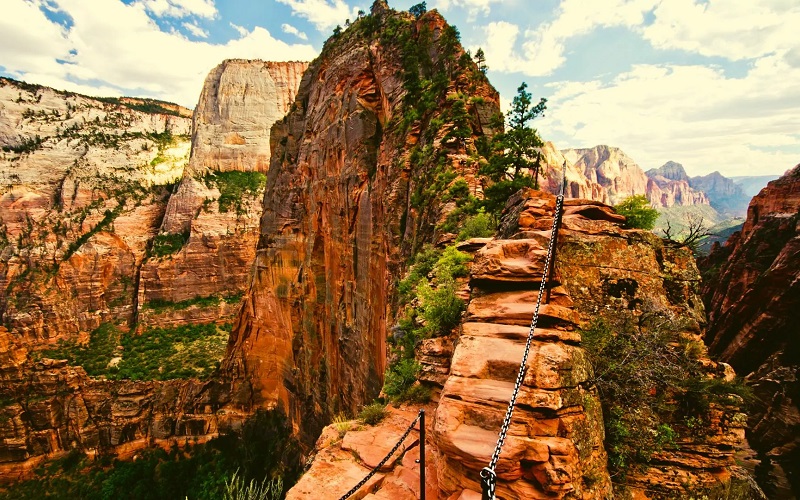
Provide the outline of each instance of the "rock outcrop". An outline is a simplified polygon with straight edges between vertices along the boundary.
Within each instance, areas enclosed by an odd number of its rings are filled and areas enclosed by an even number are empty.
[[[392,290],[405,253],[434,239],[434,228],[447,212],[438,192],[459,176],[474,184],[478,165],[473,157],[475,137],[491,132],[488,119],[499,110],[498,95],[460,46],[455,32],[435,10],[416,18],[408,13],[391,11],[383,1],[374,3],[371,13],[328,41],[320,57],[311,63],[302,80],[294,108],[272,130],[273,161],[269,169],[260,234],[252,281],[232,335],[231,348],[224,367],[238,383],[234,390],[249,394],[254,403],[269,404],[282,400],[306,441],[313,441],[334,413],[352,413],[379,393],[385,368],[387,323],[391,321]]]
[[[692,177],[689,181],[692,188],[699,191],[706,193],[710,201],[711,206],[721,213],[726,215],[735,216],[741,216],[745,214],[750,200],[750,196],[746,195],[742,188],[732,180],[715,171],[708,175]]]
[[[693,189],[690,179],[681,164],[673,162],[668,162],[657,169],[647,170],[646,175],[652,181],[648,185],[648,198],[652,201],[658,200],[661,206],[666,207],[679,206],[710,205],[709,197],[704,191]]]
[[[566,159],[575,165],[591,183],[603,186],[608,199],[598,200],[612,205],[618,203],[623,199],[633,195],[647,193],[648,179],[637,163],[618,148],[602,145],[593,148],[581,149],[572,149],[562,151]]]
[[[644,304],[677,314],[690,328],[698,332],[704,319],[702,303],[697,295],[699,275],[688,250],[665,246],[662,240],[644,231],[620,229],[624,219],[605,205],[587,200],[567,200],[548,303],[542,305],[519,398],[498,466],[498,498],[612,498],[604,446],[603,416],[588,358],[581,345],[579,325],[618,309],[639,310]],[[426,447],[432,452],[427,475],[438,487],[438,498],[459,499],[480,498],[479,471],[489,463],[516,377],[542,273],[555,204],[552,195],[533,191],[513,202],[500,230],[500,239],[468,240],[460,245],[461,250],[474,252],[466,294],[468,305],[460,327],[451,336],[425,340],[417,347],[417,359],[423,364],[423,382],[436,389],[435,404],[426,406],[428,415],[433,417]],[[742,439],[744,423],[733,408],[713,410],[720,416],[702,437],[685,433],[674,448],[659,453],[648,466],[631,472],[627,479],[628,492],[635,498],[683,498],[704,493],[709,498],[754,498],[746,474],[734,465],[734,446]],[[390,448],[415,415],[411,411],[394,412],[391,422],[359,431],[354,423],[338,423],[326,428],[318,440],[315,461],[287,498],[309,498],[323,484],[333,484],[337,496],[358,483]],[[419,472],[406,470],[406,458],[400,467],[388,466],[357,492],[365,498],[414,498]],[[710,373],[731,371],[705,358]],[[419,447],[412,437],[401,449],[401,455]],[[347,443],[361,443],[362,449]]]
[[[24,478],[45,460],[63,455],[68,450],[77,449],[90,456],[110,455],[129,460],[141,448],[153,446],[169,447],[183,444],[186,438],[203,442],[240,423],[246,416],[232,411],[217,412],[227,402],[230,393],[226,384],[217,381],[175,380],[165,382],[145,381],[114,381],[91,379],[81,367],[68,366],[66,360],[31,360],[27,348],[4,328],[0,327],[0,396],[3,402],[0,408],[0,484]]]
[[[748,441],[765,461],[774,461],[785,468],[796,494],[800,491],[800,404],[800,340],[793,314],[800,305],[800,169],[799,165],[782,177],[769,183],[750,203],[747,218],[741,231],[734,234],[723,247],[717,246],[707,258],[700,261],[705,276],[704,295],[709,313],[709,327],[706,339],[711,353],[721,360],[730,363],[741,375],[746,375],[756,394],[756,405],[751,415]]]

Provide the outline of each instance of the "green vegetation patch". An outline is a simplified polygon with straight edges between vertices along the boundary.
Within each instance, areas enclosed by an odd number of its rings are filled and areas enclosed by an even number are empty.
[[[606,432],[605,440],[609,470],[615,483],[622,484],[629,470],[646,467],[659,451],[679,448],[679,439],[687,437],[702,437],[710,432],[711,425],[709,409],[713,406],[726,408],[725,414],[732,418],[751,397],[752,391],[740,381],[727,382],[710,376],[700,359],[705,350],[701,343],[683,335],[687,328],[666,313],[646,312],[636,317],[627,311],[605,319],[597,319],[581,332],[583,343],[594,373],[592,381],[599,391]]]
[[[224,213],[233,210],[238,214],[245,214],[244,206],[241,199],[246,195],[251,196],[257,196],[262,193],[266,184],[266,177],[263,173],[255,172],[226,171],[228,172],[212,172],[207,174],[204,178],[204,182],[208,185],[216,185],[220,192],[220,195],[218,199],[219,211]]]
[[[626,216],[626,221],[625,226],[629,228],[652,230],[659,216],[658,210],[654,209],[645,195],[634,195],[623,200],[618,204],[614,206],[615,210],[620,214]]]
[[[0,491],[0,500],[36,500],[44,498],[59,500],[83,499],[88,500],[173,500],[185,498],[195,500],[237,500],[241,498],[257,498],[265,500],[278,500],[298,479],[302,470],[300,445],[291,435],[291,428],[281,408],[267,411],[259,409],[255,415],[246,421],[240,431],[227,433],[206,443],[182,448],[174,447],[168,451],[159,448],[146,450],[138,455],[137,461],[123,461],[105,457],[93,460],[76,450],[59,459],[40,466],[35,472],[35,478],[12,485]],[[268,492],[266,496],[237,496],[238,492],[249,489],[243,486],[254,482],[260,486],[254,490]]]
[[[88,344],[81,345],[74,341],[61,342],[56,348],[42,351],[41,356],[56,359],[67,359],[71,365],[82,366],[90,376],[102,376],[114,380],[128,379],[135,380],[164,380],[190,378],[209,378],[224,356],[231,325],[197,324],[166,328],[150,328],[140,334],[120,332],[114,325],[106,323],[91,332]]]
[[[152,256],[163,257],[174,254],[183,248],[183,247],[189,239],[190,234],[189,230],[181,233],[167,233],[159,234],[154,238],[151,249]]]
[[[199,296],[181,301],[176,302],[160,299],[153,299],[146,302],[142,308],[153,310],[159,312],[171,310],[183,310],[195,305],[201,307],[212,307],[217,306],[222,302],[233,304],[240,302],[242,297],[242,292],[237,294],[225,295],[221,296],[217,295],[205,296]]]
[[[456,279],[468,275],[467,263],[471,257],[452,246],[441,251],[428,247],[422,249],[416,257],[407,277],[398,284],[401,314],[397,324],[393,328],[389,341],[392,346],[392,359],[385,374],[384,394],[397,401],[423,401],[431,395],[414,384],[418,377],[420,367],[414,359],[416,345],[423,339],[448,335],[459,323],[465,307],[464,301],[456,295]]]

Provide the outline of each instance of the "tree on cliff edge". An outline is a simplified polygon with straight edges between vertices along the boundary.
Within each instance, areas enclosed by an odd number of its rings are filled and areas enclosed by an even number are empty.
[[[531,94],[527,90],[527,85],[524,81],[518,89],[509,114],[507,131],[496,135],[492,140],[492,149],[488,164],[481,168],[480,173],[487,176],[493,183],[485,189],[485,206],[490,213],[499,214],[510,196],[521,188],[528,187],[538,188],[538,178],[540,162],[540,155],[536,148],[542,147],[543,143],[537,131],[528,125],[530,121],[543,114],[546,109],[546,99],[542,98],[533,106]]]

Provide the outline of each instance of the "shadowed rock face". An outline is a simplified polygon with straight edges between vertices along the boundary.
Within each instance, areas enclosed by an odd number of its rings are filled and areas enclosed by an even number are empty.
[[[707,258],[699,261],[705,275],[704,294],[709,313],[708,344],[711,352],[721,360],[728,362],[742,375],[746,375],[756,392],[757,402],[751,415],[748,439],[752,447],[764,457],[770,457],[783,464],[794,484],[795,492],[800,491],[800,450],[800,338],[795,317],[800,304],[800,165],[771,183],[751,200],[746,221],[741,231],[734,234],[723,247],[717,247]]]
[[[424,204],[415,204],[413,195],[429,188],[432,182],[431,159],[467,178],[474,179],[478,165],[465,153],[475,137],[486,133],[486,119],[498,111],[498,95],[472,63],[456,63],[464,52],[456,41],[447,46],[442,37],[451,30],[435,10],[416,20],[407,13],[389,11],[383,2],[376,2],[372,14],[328,42],[321,56],[306,71],[293,109],[272,131],[273,160],[269,171],[252,282],[234,329],[226,368],[239,383],[236,390],[251,394],[252,401],[268,404],[282,399],[308,441],[314,440],[330,416],[342,410],[352,414],[377,395],[382,385],[386,353],[386,325],[391,323],[391,299],[403,254],[433,239],[433,227],[444,216],[444,201],[434,198]],[[403,54],[424,43],[429,46],[422,63],[450,72],[450,82],[434,97],[436,105],[422,121],[413,119],[406,97]],[[445,137],[453,125],[447,120],[450,107],[459,92],[464,92],[471,136],[462,141]],[[388,23],[411,38],[404,47],[397,46],[399,37],[380,38]],[[427,152],[412,162],[412,150]]]

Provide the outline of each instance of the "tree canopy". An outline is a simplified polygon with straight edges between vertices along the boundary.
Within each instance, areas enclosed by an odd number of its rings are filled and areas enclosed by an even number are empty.
[[[626,227],[639,229],[652,230],[659,215],[659,212],[651,206],[649,201],[645,195],[634,195],[623,200],[618,204],[614,206],[615,210],[620,214],[626,216]]]
[[[527,85],[524,81],[517,90],[517,95],[514,97],[507,121],[508,125],[506,132],[498,134],[493,138],[491,155],[488,162],[481,170],[481,174],[486,175],[493,183],[485,189],[485,206],[490,213],[499,213],[503,208],[509,196],[521,188],[528,187],[538,188],[538,178],[541,156],[537,149],[544,145],[536,129],[530,127],[528,123],[546,111],[546,99],[542,98],[534,105],[530,94],[527,90]]]

